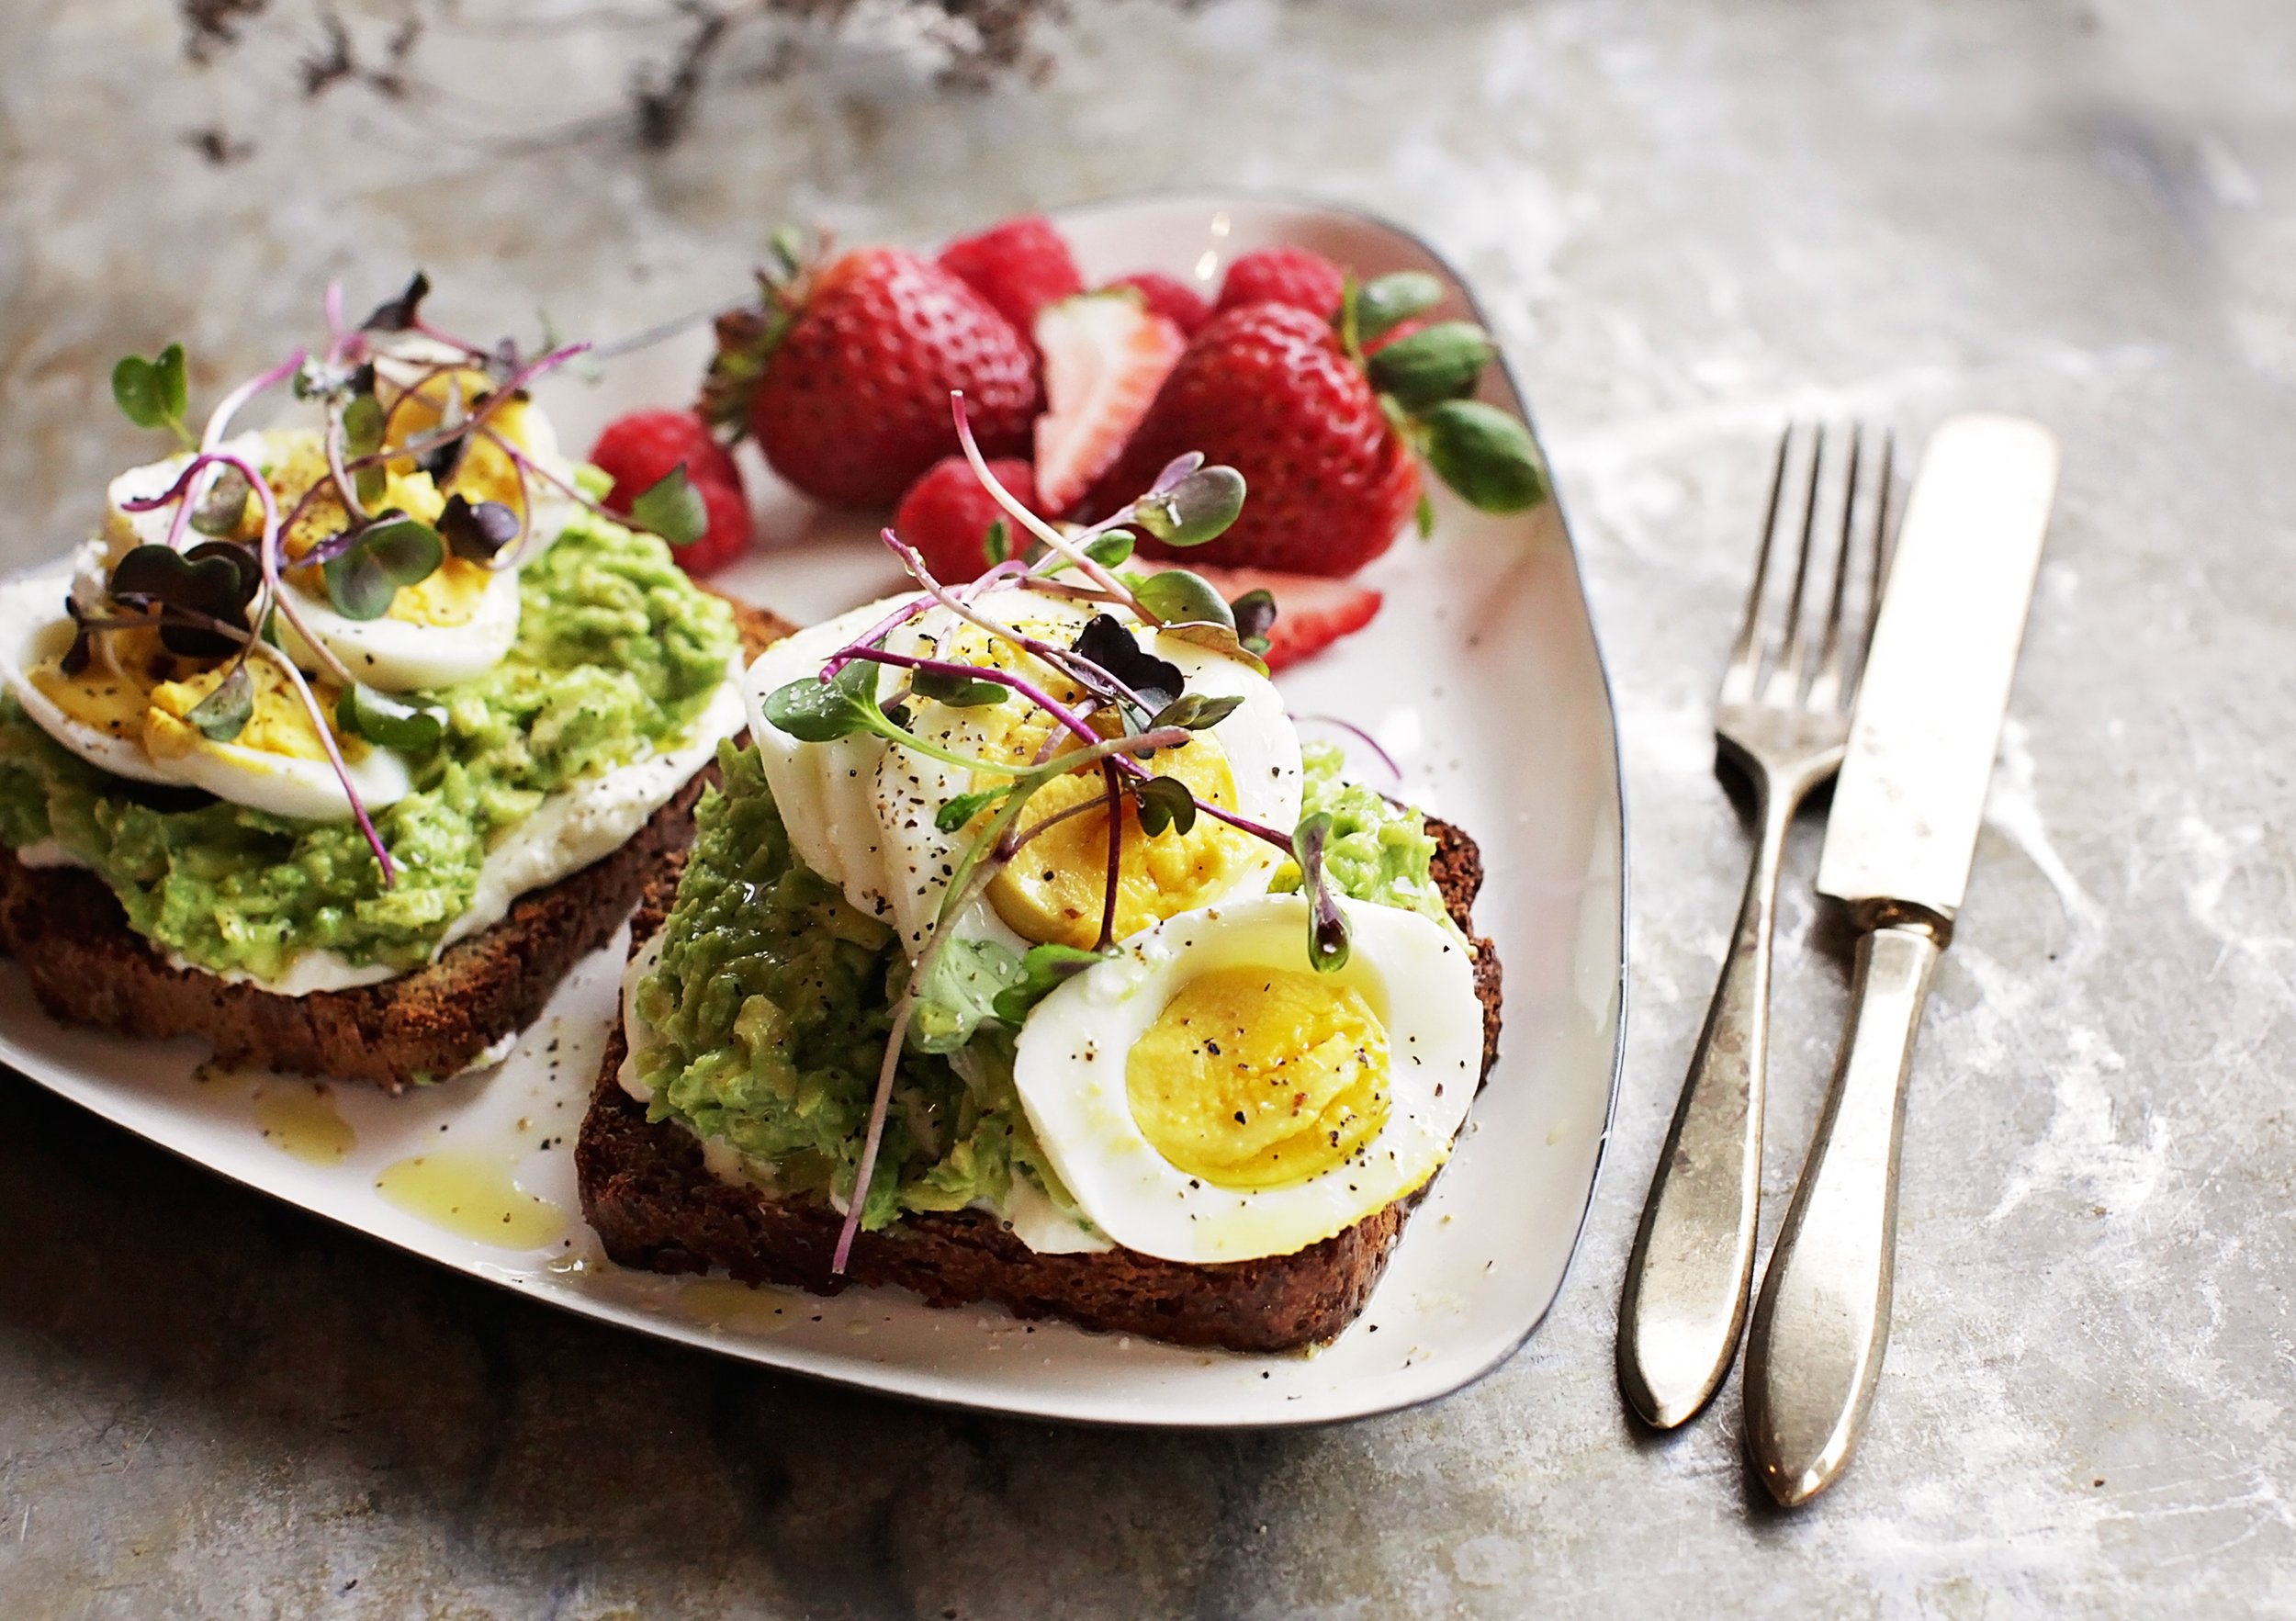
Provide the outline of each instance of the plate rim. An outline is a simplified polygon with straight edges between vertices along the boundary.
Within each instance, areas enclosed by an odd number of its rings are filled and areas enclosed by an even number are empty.
[[[442,1270],[599,1323],[779,1374],[927,1407],[984,1413],[1085,1427],[1127,1430],[1233,1431],[1302,1430],[1351,1423],[1446,1401],[1480,1382],[1519,1354],[1552,1314],[1577,1266],[1608,1159],[1621,1092],[1629,1016],[1630,819],[1616,694],[1586,582],[1580,549],[1534,413],[1532,401],[1503,342],[1493,357],[1538,452],[1593,657],[1611,762],[1610,794],[1616,810],[1617,962],[1609,981],[1615,1011],[1604,1105],[1583,1198],[1553,1290],[1520,1333],[1443,1390],[1400,1395],[1339,1413],[1240,1418],[1180,1413],[1134,1415],[1057,1411],[955,1388],[929,1392],[886,1380],[887,1370],[866,1364],[811,1367],[749,1355],[692,1323],[670,1321],[580,1291],[536,1289],[526,1277],[502,1268],[464,1265],[393,1242],[342,1215],[244,1178],[107,1114],[45,1073],[64,1067],[29,1052],[0,1030],[0,1061],[47,1092],[82,1109],[106,1125],[229,1185],[323,1220],[333,1227]],[[1337,219],[1389,233],[1441,268],[1486,332],[1491,327],[1475,282],[1420,231],[1378,210],[1284,187],[1174,186],[1119,193],[1044,208],[1055,221],[1106,215],[1145,205],[1277,208]],[[60,554],[8,570],[0,580],[9,582],[70,565],[75,542]]]

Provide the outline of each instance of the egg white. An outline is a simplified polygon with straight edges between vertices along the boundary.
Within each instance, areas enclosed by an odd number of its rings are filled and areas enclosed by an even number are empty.
[[[377,690],[398,692],[441,688],[477,677],[499,663],[516,641],[520,622],[521,595],[517,569],[505,568],[490,574],[471,619],[456,626],[436,626],[388,617],[361,621],[341,614],[325,598],[310,593],[289,580],[281,588],[313,638],[335,657],[355,680]],[[284,613],[278,620],[280,645],[307,672],[320,670],[320,661]]]
[[[13,582],[0,591],[0,678],[42,731],[76,755],[108,773],[135,781],[196,786],[238,805],[302,820],[348,820],[353,809],[329,762],[296,759],[203,739],[180,758],[155,760],[138,738],[115,737],[69,715],[30,681],[28,670],[69,647],[73,630],[60,612],[65,588],[62,575],[46,573]],[[390,750],[370,748],[364,759],[349,765],[349,775],[370,811],[403,798],[411,786],[405,762]]]
[[[1310,905],[1302,895],[1262,896],[1176,916],[1131,938],[1120,951],[1055,989],[1034,1007],[1019,1038],[1014,1080],[1045,1154],[1085,1216],[1121,1247],[1165,1259],[1199,1265],[1292,1254],[1335,1234],[1424,1185],[1446,1159],[1478,1084],[1483,1025],[1467,946],[1432,919],[1396,908],[1342,900],[1352,940],[1349,960],[1330,980],[1359,993],[1388,1029],[1390,1114],[1379,1131],[1343,1165],[1289,1187],[1222,1189],[1175,1166],[1145,1137],[1132,1115],[1125,1075],[1130,1052],[1178,992],[1198,974],[1234,966],[1306,967]]]

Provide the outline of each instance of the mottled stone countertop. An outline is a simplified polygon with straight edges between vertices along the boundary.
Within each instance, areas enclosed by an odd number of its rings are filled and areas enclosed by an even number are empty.
[[[246,34],[190,65],[175,8],[131,0],[25,0],[0,21],[0,563],[44,554],[84,525],[97,482],[139,448],[104,398],[109,359],[175,337],[233,373],[303,325],[328,275],[377,286],[422,262],[478,326],[625,331],[735,287],[773,219],[820,218],[852,238],[926,239],[1015,208],[1205,181],[1299,188],[1371,207],[1419,227],[1475,277],[1534,400],[1581,553],[1621,711],[1635,888],[1626,1078],[1593,1218],[1557,1310],[1524,1352],[1476,1387],[1425,1410],[1303,1434],[1125,1435],[951,1414],[849,1394],[636,1338],[473,1284],[245,1194],[0,1076],[0,1611],[26,1615],[1127,1615],[2296,1614],[2295,859],[2289,841],[2296,652],[2296,18],[2283,0],[1887,0],[1858,7],[1699,0],[1088,6],[1041,36],[1052,71],[965,96],[935,89],[911,48],[850,43],[778,80],[726,53],[676,144],[642,151],[616,114],[634,66],[675,46],[646,5],[450,6],[409,56],[419,95],[388,96],[393,2],[346,7],[355,72],[307,101],[296,84],[321,14],[302,0],[184,6]],[[1771,437],[1789,412],[1867,413],[1908,431],[1978,405],[2033,412],[2062,433],[2066,472],[1967,909],[1926,1026],[1906,1146],[1896,1331],[1864,1450],[1838,1491],[1793,1518],[1765,1510],[1739,1462],[1736,1383],[1687,1434],[1654,1441],[1625,1418],[1612,1376],[1615,1294],[1639,1202],[1733,910],[1747,835],[1713,769],[1708,705],[1750,553]],[[1810,826],[1789,872],[1766,1194],[1774,1223],[1814,1118],[1845,990],[1842,962],[1813,931]]]

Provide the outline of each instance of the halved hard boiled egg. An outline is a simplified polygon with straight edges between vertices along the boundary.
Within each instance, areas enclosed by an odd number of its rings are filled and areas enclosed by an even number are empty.
[[[1446,1158],[1480,1080],[1482,1022],[1468,946],[1435,921],[1395,908],[1342,900],[1352,948],[1342,968],[1319,974],[1308,962],[1310,902],[1294,895],[1264,896],[1179,914],[1131,939],[1119,951],[1052,992],[1030,1012],[1019,1038],[1014,1078],[1030,1122],[1062,1182],[1092,1223],[1122,1247],[1173,1261],[1211,1264],[1291,1254],[1331,1237],[1424,1186]]]

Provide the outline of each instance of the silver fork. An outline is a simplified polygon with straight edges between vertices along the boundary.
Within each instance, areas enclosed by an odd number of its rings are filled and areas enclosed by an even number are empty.
[[[1882,577],[1893,445],[1883,435],[1866,534],[1870,536],[1860,624],[1844,625],[1856,546],[1864,429],[1850,435],[1831,583],[1821,610],[1808,599],[1827,444],[1822,425],[1808,433],[1807,469],[1791,587],[1778,610],[1767,605],[1773,559],[1797,434],[1790,424],[1779,445],[1751,591],[1716,703],[1719,751],[1744,772],[1754,790],[1760,832],[1737,924],[1651,1188],[1627,1270],[1619,1329],[1619,1377],[1626,1398],[1649,1424],[1672,1429],[1697,1414],[1725,1379],[1745,1321],[1756,1244],[1773,936],[1781,861],[1789,827],[1804,799],[1839,770]]]

